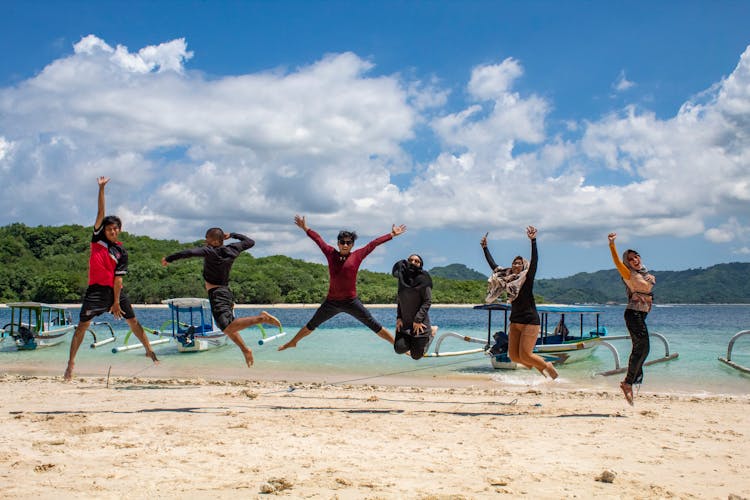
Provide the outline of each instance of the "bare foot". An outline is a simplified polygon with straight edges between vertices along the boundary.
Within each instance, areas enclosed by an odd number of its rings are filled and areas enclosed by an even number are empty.
[[[146,354],[146,356],[150,358],[154,363],[158,365],[159,363],[159,361],[154,351],[148,351]]]
[[[551,362],[547,362],[545,370],[548,375],[554,380],[558,378],[558,373]]]
[[[294,343],[291,341],[284,344],[278,348],[278,351],[282,351],[287,349],[296,347],[296,343]]]
[[[65,371],[64,376],[64,381],[70,381],[72,378],[73,371],[74,365],[73,363],[69,363]]]
[[[271,315],[265,311],[261,311],[260,315],[263,319],[262,323],[273,325],[278,327],[281,328],[281,323],[277,318],[272,315]]]
[[[254,360],[252,350],[248,349],[248,350],[243,352],[246,362],[247,366],[250,367],[253,365]]]
[[[625,398],[629,405],[634,406],[632,385],[627,383],[623,381],[623,382],[620,383],[620,387],[624,394]]]

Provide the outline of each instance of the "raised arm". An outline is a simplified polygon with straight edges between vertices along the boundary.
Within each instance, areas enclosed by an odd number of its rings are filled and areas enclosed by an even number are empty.
[[[531,259],[527,276],[528,277],[534,278],[536,273],[538,258],[538,254],[536,240],[537,232],[536,228],[532,226],[527,226],[527,235],[530,240],[531,244]]]
[[[100,176],[97,180],[99,188],[98,193],[98,207],[97,216],[95,221],[94,228],[96,229],[100,227],[106,214],[105,191],[105,187],[111,178]]]
[[[234,248],[240,252],[247,250],[251,248],[255,245],[255,241],[245,235],[238,233],[231,232],[233,233],[225,234],[225,239],[232,238],[240,241],[233,243],[227,246]]]
[[[487,246],[487,239],[488,233],[486,233],[480,241],[480,245],[483,249],[484,255],[487,262],[493,272],[498,266],[494,260]]]
[[[616,267],[622,278],[626,280],[630,279],[630,271],[624,264],[620,259],[615,245],[616,233],[612,231],[608,236],[610,252],[611,252],[612,259]]]

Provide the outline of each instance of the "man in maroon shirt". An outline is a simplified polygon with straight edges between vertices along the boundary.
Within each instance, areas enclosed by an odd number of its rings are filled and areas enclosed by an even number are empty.
[[[117,319],[125,318],[133,332],[143,345],[147,356],[157,363],[158,359],[153,351],[142,327],[136,318],[131,304],[123,288],[122,278],[127,274],[128,254],[117,239],[121,229],[121,220],[115,216],[105,216],[105,187],[110,178],[100,176],[97,180],[99,186],[98,197],[98,210],[90,247],[89,272],[88,287],[83,298],[78,324],[71,342],[69,359],[63,380],[71,380],[73,373],[75,357],[91,321],[97,316],[109,311]]]
[[[308,335],[325,321],[342,312],[349,314],[364,324],[379,336],[390,343],[394,344],[394,339],[390,332],[376,321],[357,296],[356,283],[358,270],[363,260],[379,245],[406,231],[406,225],[393,225],[390,233],[379,237],[359,249],[351,251],[356,238],[356,233],[347,231],[341,231],[338,236],[338,250],[327,244],[318,233],[306,226],[305,216],[295,215],[295,224],[306,232],[309,237],[318,245],[328,261],[329,275],[329,288],[327,296],[312,318],[295,336],[292,340],[279,347],[279,351],[295,347],[300,340]]]

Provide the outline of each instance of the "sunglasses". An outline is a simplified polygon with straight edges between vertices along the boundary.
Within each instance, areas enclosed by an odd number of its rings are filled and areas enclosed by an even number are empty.
[[[354,241],[352,240],[338,240],[338,243],[342,245],[346,245],[350,246],[353,245]]]

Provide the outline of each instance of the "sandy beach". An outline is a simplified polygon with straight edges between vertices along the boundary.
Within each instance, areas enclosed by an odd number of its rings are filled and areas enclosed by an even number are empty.
[[[509,390],[477,386],[331,385],[285,381],[223,381],[121,378],[78,378],[66,384],[58,377],[37,377],[1,374],[0,490],[5,498],[261,498],[270,494],[290,498],[373,498],[462,499],[528,496],[542,498],[750,498],[749,396],[680,396],[640,393],[633,408],[626,404],[619,393],[602,391],[564,391],[551,384],[542,388]]]

